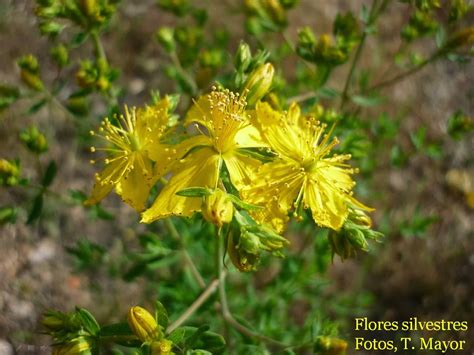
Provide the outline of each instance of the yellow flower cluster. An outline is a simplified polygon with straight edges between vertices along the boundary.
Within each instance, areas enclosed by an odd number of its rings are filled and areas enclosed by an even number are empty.
[[[222,178],[223,173],[240,194],[240,199],[246,203],[263,207],[250,213],[259,224],[268,225],[280,233],[284,230],[291,214],[300,220],[304,209],[310,209],[313,219],[318,225],[336,230],[341,228],[348,217],[350,209],[371,210],[351,196],[355,183],[351,176],[358,171],[347,164],[350,154],[332,154],[331,150],[338,142],[336,138],[331,138],[332,131],[313,117],[302,114],[298,104],[292,104],[287,111],[274,110],[268,103],[258,102],[252,108],[247,105],[245,94],[234,93],[228,90],[215,88],[209,93],[199,98],[188,111],[184,123],[190,134],[178,144],[163,143],[169,135],[169,100],[165,98],[153,106],[142,109],[125,109],[125,114],[112,122],[106,118],[96,135],[106,140],[111,146],[101,149],[107,153],[104,170],[96,176],[96,183],[87,204],[97,203],[114,188],[124,201],[142,213],[142,222],[147,223],[170,216],[190,216],[202,210],[202,199],[177,193],[190,188],[204,188],[215,191],[224,187]],[[151,188],[164,176],[170,177],[150,207],[146,210],[146,204]],[[254,151],[267,152],[274,159],[260,159]],[[232,218],[226,214],[224,223]],[[222,225],[222,221],[216,220],[216,224]]]

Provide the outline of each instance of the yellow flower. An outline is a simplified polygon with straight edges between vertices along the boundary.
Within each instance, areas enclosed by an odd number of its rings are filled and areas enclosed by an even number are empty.
[[[310,116],[302,116],[299,107],[293,103],[286,114],[274,110],[266,103],[258,103],[256,109],[255,124],[260,131],[262,137],[277,154],[277,159],[261,166],[255,179],[249,188],[242,191],[242,197],[250,203],[266,206],[265,210],[254,212],[254,217],[261,223],[268,223],[280,232],[284,229],[288,219],[288,212],[293,210],[295,217],[301,218],[302,208],[311,210],[314,221],[319,225],[337,230],[342,226],[349,213],[349,205],[365,210],[372,210],[352,197],[352,190],[355,184],[351,176],[357,171],[344,162],[350,159],[350,155],[329,154],[331,150],[338,142],[336,138],[329,142],[330,133],[325,134],[325,125],[320,123]]]
[[[143,210],[151,188],[157,180],[170,169],[174,161],[172,157],[175,153],[173,147],[160,143],[167,128],[169,102],[167,96],[154,106],[137,109],[135,108],[129,109],[125,106],[125,115],[120,115],[115,126],[108,118],[104,119],[98,133],[91,131],[91,135],[96,135],[109,143],[109,147],[101,148],[91,147],[91,152],[104,151],[108,154],[105,160],[105,167],[102,172],[96,174],[96,181],[91,196],[85,203],[91,205],[100,202],[114,187],[116,192],[124,201],[139,211]],[[154,165],[152,160],[160,162]]]
[[[246,155],[240,148],[263,147],[259,133],[250,123],[249,114],[245,111],[246,105],[245,98],[226,90],[214,90],[209,94],[201,97],[189,111],[185,122],[186,126],[193,123],[200,134],[190,138],[180,144],[176,149],[178,153],[189,152],[173,169],[174,174],[167,185],[163,189],[151,207],[142,214],[142,222],[149,223],[157,219],[172,215],[185,216],[191,216],[194,212],[201,211],[201,199],[185,197],[176,195],[179,191],[189,187],[199,187],[216,188],[219,180],[219,172],[224,163],[229,173],[232,184],[239,190],[250,183],[252,175],[261,163],[257,160]]]

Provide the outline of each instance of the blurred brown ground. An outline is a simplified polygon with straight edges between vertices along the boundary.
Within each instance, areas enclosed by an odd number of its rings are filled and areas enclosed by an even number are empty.
[[[430,228],[425,238],[403,238],[395,232],[380,248],[378,253],[342,263],[336,260],[330,271],[336,281],[330,292],[356,292],[363,289],[372,291],[376,299],[369,315],[372,319],[405,319],[414,316],[427,320],[469,320],[470,329],[463,339],[474,340],[474,214],[465,205],[462,196],[447,188],[444,175],[452,168],[470,169],[474,167],[472,135],[458,144],[447,137],[446,122],[452,112],[459,108],[469,115],[474,115],[474,63],[464,66],[445,61],[434,64],[394,88],[385,91],[390,100],[380,109],[393,113],[401,111],[408,112],[402,126],[402,145],[410,145],[408,133],[424,124],[430,138],[442,140],[447,159],[437,162],[421,156],[413,157],[406,168],[390,169],[389,152],[379,152],[377,173],[370,186],[376,197],[377,210],[389,211],[388,218],[396,222],[409,218],[419,206],[424,213],[438,215],[441,219]],[[99,310],[98,319],[111,320],[125,308],[126,300],[146,299],[145,285],[139,282],[129,284],[100,274],[89,278],[82,274],[73,274],[70,257],[63,250],[85,235],[103,245],[116,256],[134,240],[134,232],[126,229],[129,222],[135,218],[134,213],[116,199],[110,197],[106,204],[119,218],[112,225],[105,222],[88,223],[82,209],[76,208],[54,215],[40,228],[27,228],[21,224],[0,228],[0,354],[21,344],[48,344],[48,339],[35,333],[40,313],[47,308],[70,309],[77,304]],[[146,101],[150,89],[158,88],[163,92],[172,91],[171,84],[160,71],[160,64],[168,60],[150,38],[158,25],[172,24],[174,19],[156,8],[151,0],[123,2],[116,20],[104,39],[105,49],[112,64],[123,69],[120,81],[132,94],[125,100],[131,104]],[[14,1],[0,0],[0,82],[19,82],[14,59],[29,52],[37,55],[42,63],[48,55],[48,41],[39,36],[32,10],[34,1],[22,0]],[[73,127],[59,110],[56,115],[37,115],[33,119],[47,129],[46,133],[53,141],[51,155],[60,163],[59,175],[53,187],[57,192],[72,189],[89,190],[93,172],[88,163],[89,155],[72,144]],[[337,12],[350,7],[356,11],[367,1],[317,1],[305,0],[291,13],[289,35],[295,39],[297,26],[310,25],[320,33],[330,31],[331,22]],[[386,61],[399,45],[398,29],[407,16],[396,2],[380,23],[380,37],[369,41],[364,53],[362,64],[374,66],[379,73],[386,67]],[[27,106],[21,102],[0,115],[0,151],[2,157],[23,157],[26,176],[34,174],[24,149],[18,144],[17,133],[31,119],[23,116]],[[225,25],[232,34],[232,50],[244,35],[241,15],[233,15],[230,21],[221,15],[229,4],[235,5],[239,1],[207,1],[213,5],[209,20],[219,26]],[[339,71],[330,85],[341,89],[347,66]],[[6,201],[6,194],[0,189],[0,205],[21,200],[21,196],[12,196]],[[55,75],[52,66],[45,65],[43,71],[46,81]],[[107,294],[93,291],[99,283]],[[381,222],[382,212],[375,214],[376,223]],[[91,50],[86,46],[78,52]],[[294,64],[289,60],[288,68]]]

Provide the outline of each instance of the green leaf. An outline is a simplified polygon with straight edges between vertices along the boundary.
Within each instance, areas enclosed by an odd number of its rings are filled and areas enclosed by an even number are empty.
[[[72,48],[76,48],[80,46],[86,41],[88,37],[88,33],[86,32],[79,32],[73,36],[70,42],[71,49]]]
[[[186,188],[175,193],[179,196],[190,197],[202,197],[211,195],[212,193],[210,189],[201,187],[189,187],[191,188]]]
[[[35,221],[40,217],[43,206],[43,194],[41,193],[34,198],[32,207],[28,215],[27,222],[27,224],[31,224]]]
[[[96,320],[91,313],[87,310],[83,308],[76,307],[76,312],[79,317],[80,317],[81,323],[86,331],[90,333],[92,335],[98,335],[100,331],[100,326]]]
[[[351,100],[356,104],[364,107],[368,107],[375,106],[381,104],[384,100],[382,97],[378,96],[370,96],[368,97],[366,96],[355,95],[351,97]]]
[[[18,99],[20,95],[18,88],[11,86],[4,85],[0,85],[0,111],[8,107]]]
[[[322,88],[318,90],[318,95],[323,98],[332,99],[333,99],[339,96],[340,94],[340,92],[332,88],[326,87],[322,87]]]
[[[28,112],[29,115],[33,114],[39,111],[48,101],[45,97],[44,99],[42,99],[37,102],[30,107],[27,112]]]
[[[42,180],[42,184],[45,188],[46,187],[50,186],[54,179],[56,175],[57,171],[57,166],[54,160],[51,160],[47,167]]]
[[[194,328],[190,327],[180,327],[171,332],[167,339],[171,341],[175,344],[179,346],[184,344],[184,340],[185,340],[187,334],[194,332]]]
[[[119,322],[121,323],[117,323],[103,326],[100,330],[99,335],[101,337],[125,336],[128,336],[135,337],[127,322]]]
[[[185,343],[186,347],[190,348],[197,342],[201,335],[202,335],[207,331],[209,330],[209,326],[207,325],[202,325],[204,326],[200,326],[191,336],[186,339]]]
[[[446,28],[445,30],[444,26],[439,26],[437,31],[435,35],[435,41],[437,48],[443,48],[446,43],[447,36],[446,32]]]
[[[237,196],[229,194],[228,195],[229,199],[236,205],[243,209],[248,210],[255,210],[262,209],[265,207],[243,202],[245,201],[240,200]]]
[[[122,322],[109,325],[103,326],[100,330],[99,334],[100,338],[106,338],[103,340],[109,340],[120,345],[128,347],[134,347],[139,348],[143,343],[139,340],[138,340],[131,330],[127,322]]]
[[[168,325],[169,321],[168,315],[166,310],[162,303],[157,300],[155,302],[155,318],[158,324],[164,329],[166,329]]]

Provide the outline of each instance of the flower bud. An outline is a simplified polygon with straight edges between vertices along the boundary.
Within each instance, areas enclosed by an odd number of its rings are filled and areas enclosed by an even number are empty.
[[[250,48],[248,44],[244,42],[241,42],[237,51],[235,58],[235,66],[237,70],[246,71],[252,59],[251,52]]]
[[[1,207],[0,210],[0,226],[9,223],[15,223],[17,218],[18,210],[14,207]]]
[[[451,2],[451,6],[449,12],[449,22],[454,22],[458,21],[464,17],[471,9],[472,7],[468,1],[464,0],[452,0]]]
[[[10,161],[5,159],[0,159],[0,186],[13,186],[18,185],[20,178],[20,168],[18,163],[14,161]]]
[[[172,28],[168,27],[162,27],[156,32],[155,36],[156,40],[162,45],[165,50],[169,53],[175,50],[174,30]]]
[[[259,261],[259,254],[252,254],[247,252],[239,246],[239,236],[235,233],[230,233],[228,239],[227,247],[227,251],[231,261],[235,267],[239,270],[243,272],[248,272],[256,269],[256,267]]]
[[[95,17],[96,15],[99,11],[98,7],[97,0],[80,0],[80,3],[81,9],[84,14],[85,15],[89,17]]]
[[[154,355],[168,355],[172,354],[172,350],[173,344],[170,340],[164,339],[160,341],[154,341],[151,345],[151,354]]]
[[[45,153],[48,149],[48,143],[45,136],[34,126],[31,127],[24,130],[20,133],[20,139],[31,152],[38,154]]]
[[[51,55],[54,60],[61,69],[63,67],[68,63],[69,59],[69,55],[68,50],[64,44],[60,44],[57,46],[52,48],[51,51]]]
[[[218,189],[214,191],[211,195],[206,196],[203,202],[202,207],[202,214],[205,220],[221,228],[224,223],[229,223],[232,221],[234,209],[232,202],[224,191]]]
[[[156,321],[152,315],[145,309],[139,306],[135,306],[130,309],[128,315],[128,323],[133,333],[143,342],[147,342],[158,339],[162,336],[161,331]]]
[[[53,37],[53,38],[57,36],[64,29],[64,25],[61,25],[60,23],[48,20],[44,21],[39,24],[39,27],[41,34],[47,35]]]
[[[21,70],[20,73],[21,79],[25,85],[29,87],[34,90],[39,91],[43,90],[44,86],[39,76],[40,69],[39,64],[37,58],[32,55],[25,55],[17,60],[17,63]]]
[[[341,339],[325,336],[319,336],[316,340],[315,346],[314,350],[319,354],[324,355],[345,355],[347,348],[347,342]]]
[[[60,312],[52,311],[50,311],[45,314],[44,315],[41,321],[41,323],[48,331],[52,331],[53,332],[63,330],[67,328],[68,320],[68,316]]]
[[[279,1],[280,0],[263,0],[263,4],[273,22],[279,25],[285,25],[286,23],[286,14],[284,9]]]
[[[22,69],[20,73],[21,78],[22,82],[30,88],[36,91],[42,91],[44,88],[43,82],[37,74],[33,74],[30,72]]]
[[[271,63],[267,63],[260,66],[253,71],[249,76],[244,87],[244,93],[247,92],[246,96],[248,105],[251,106],[255,105],[255,103],[266,95],[270,88],[272,84],[274,73],[274,68]]]
[[[53,346],[52,355],[68,355],[87,354],[91,353],[92,347],[92,343],[87,337],[83,336],[78,337],[73,339],[65,343]]]
[[[474,27],[469,27],[458,31],[454,33],[452,37],[447,41],[446,47],[451,49],[463,46],[473,46],[474,44]]]

